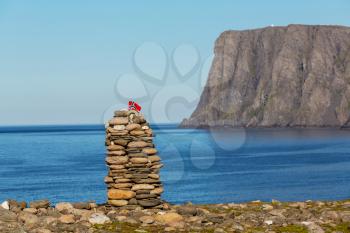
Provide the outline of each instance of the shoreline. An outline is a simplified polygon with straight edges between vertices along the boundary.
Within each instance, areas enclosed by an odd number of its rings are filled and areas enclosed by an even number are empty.
[[[228,232],[249,233],[258,232],[279,233],[283,232],[312,233],[324,233],[341,232],[346,233],[350,232],[350,199],[334,201],[317,201],[281,202],[274,199],[270,202],[254,201],[242,203],[210,204],[194,204],[190,203],[178,205],[174,205],[163,202],[161,209],[143,209],[139,207],[132,208],[114,207],[107,204],[96,204],[92,202],[71,203],[65,202],[57,203],[54,208],[48,200],[34,201],[28,204],[12,200],[8,201],[9,206],[0,207],[0,232],[27,232],[40,233],[63,232],[97,232],[101,233],[110,232],[210,232],[221,233]]]
[[[177,128],[180,129],[246,129],[244,130],[249,129],[279,129],[283,130],[288,129],[311,129],[315,130],[320,129],[343,130],[349,130],[350,128],[349,126],[243,126],[223,125],[216,125],[212,126],[206,125],[183,125],[180,123]]]

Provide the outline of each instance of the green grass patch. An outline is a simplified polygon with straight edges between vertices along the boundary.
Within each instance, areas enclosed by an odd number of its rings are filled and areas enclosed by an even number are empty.
[[[278,227],[274,230],[278,233],[308,233],[308,231],[306,227],[305,226],[295,225],[287,225],[289,226],[282,227]]]
[[[340,223],[342,224],[338,224],[334,226],[326,225],[322,225],[322,226],[325,230],[326,233],[337,232],[350,233],[350,223]]]

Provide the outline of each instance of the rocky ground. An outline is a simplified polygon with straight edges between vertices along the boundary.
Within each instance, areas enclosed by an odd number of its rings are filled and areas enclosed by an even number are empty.
[[[257,201],[241,204],[232,204],[194,205],[190,203],[183,205],[172,205],[164,203],[162,209],[137,209],[129,210],[125,208],[118,208],[105,205],[97,205],[93,203],[58,203],[53,208],[47,200],[36,201],[28,203],[9,200],[0,206],[0,233],[8,233],[27,232],[36,233],[65,232],[83,233],[88,232],[94,233],[115,232],[213,232],[217,233],[226,232],[263,232],[274,233],[291,232],[304,233],[308,232],[323,233],[331,233],[350,232],[350,201],[334,201],[330,202],[312,201],[287,203],[276,201],[269,203]]]

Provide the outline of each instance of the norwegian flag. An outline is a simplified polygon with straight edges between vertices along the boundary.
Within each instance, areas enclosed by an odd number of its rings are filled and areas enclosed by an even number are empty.
[[[128,104],[128,110],[137,110],[135,111],[140,112],[141,110],[141,106],[137,103],[133,101],[129,101]]]

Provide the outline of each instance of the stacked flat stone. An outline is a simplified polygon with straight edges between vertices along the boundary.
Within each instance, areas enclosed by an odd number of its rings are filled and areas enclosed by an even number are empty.
[[[163,166],[153,143],[153,132],[149,125],[141,114],[135,111],[120,110],[115,112],[114,118],[109,121],[106,125],[106,139],[107,153],[106,162],[108,169],[108,176],[105,177],[105,182],[108,190],[107,194],[108,198],[108,203],[113,206],[120,207],[136,207],[140,206],[144,208],[161,208],[161,201],[160,197],[163,190],[159,174],[159,169]]]

